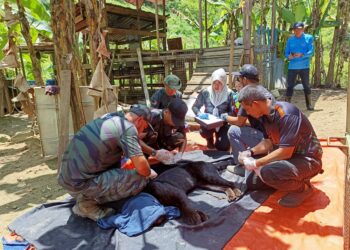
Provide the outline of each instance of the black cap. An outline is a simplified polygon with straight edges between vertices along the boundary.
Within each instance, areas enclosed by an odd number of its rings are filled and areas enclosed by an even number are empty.
[[[239,72],[233,72],[232,74],[236,76],[240,76],[245,77],[251,79],[259,79],[259,74],[257,68],[251,64],[246,64],[242,66]]]
[[[151,113],[149,109],[146,105],[138,104],[136,104],[131,106],[129,112],[136,114],[138,116],[142,116],[148,123],[151,119]]]
[[[304,27],[304,23],[302,22],[297,22],[293,24],[293,29],[305,28]]]
[[[170,111],[172,119],[173,122],[176,127],[180,127],[185,125],[185,117],[188,110],[188,108],[186,104],[183,100],[178,98],[173,98],[168,105],[167,109]]]

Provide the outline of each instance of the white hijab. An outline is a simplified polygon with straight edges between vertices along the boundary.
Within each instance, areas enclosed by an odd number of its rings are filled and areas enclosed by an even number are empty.
[[[207,88],[209,93],[209,97],[211,102],[214,106],[213,115],[219,117],[219,114],[217,106],[218,106],[226,101],[227,101],[229,93],[227,85],[227,78],[225,70],[222,68],[219,69],[214,71],[212,74],[211,78],[212,84]],[[213,88],[213,84],[215,80],[219,80],[223,85],[223,90],[219,93],[215,92]]]

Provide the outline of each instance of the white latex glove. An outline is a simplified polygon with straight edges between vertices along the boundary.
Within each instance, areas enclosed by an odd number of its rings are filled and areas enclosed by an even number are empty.
[[[152,179],[154,179],[158,176],[156,172],[152,169],[150,170],[151,172],[149,176],[147,176],[147,178]]]
[[[175,154],[174,157],[174,163],[176,163],[182,159],[183,153],[181,152],[179,152]]]
[[[245,168],[246,169],[250,171],[255,171],[257,169],[256,164],[256,160],[254,158],[250,157],[245,157],[243,160],[243,164]]]
[[[157,150],[156,155],[157,156],[155,156],[157,160],[158,160],[164,164],[168,165],[170,164],[174,164],[174,154],[169,151],[164,149],[159,149],[161,150]]]
[[[238,156],[238,160],[240,164],[244,164],[243,161],[245,158],[250,157],[251,157],[251,153],[250,150],[247,150],[239,152]]]

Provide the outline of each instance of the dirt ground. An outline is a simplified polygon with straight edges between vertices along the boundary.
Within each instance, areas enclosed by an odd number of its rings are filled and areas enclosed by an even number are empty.
[[[56,178],[57,168],[56,163],[56,159],[48,159],[41,157],[41,152],[40,141],[38,135],[34,135],[31,127],[31,123],[24,114],[14,114],[0,118],[0,236],[8,233],[7,226],[11,221],[29,209],[43,203],[61,199],[65,196],[65,192],[61,187],[57,185]],[[315,104],[315,111],[306,111],[304,98],[302,91],[296,91],[292,101],[307,115],[312,123],[319,138],[326,138],[330,136],[344,136],[346,119],[346,91],[342,90],[313,90],[312,97]]]

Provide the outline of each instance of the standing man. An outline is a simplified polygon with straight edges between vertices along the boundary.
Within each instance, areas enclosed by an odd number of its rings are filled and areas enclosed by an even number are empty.
[[[142,132],[148,125],[151,115],[150,111],[146,106],[140,105],[134,105],[124,117],[112,114],[107,114],[100,118],[94,120],[83,127],[75,134],[64,153],[58,176],[58,183],[68,191],[72,196],[76,198],[76,203],[73,209],[73,213],[79,216],[89,218],[95,221],[110,214],[113,210],[109,208],[104,208],[101,204],[108,202],[115,201],[138,194],[146,186],[149,177],[156,177],[155,173],[151,171],[150,167],[147,160],[144,156],[139,143],[138,133]],[[125,170],[120,168],[120,162],[122,157],[130,158],[136,170]]]
[[[177,98],[181,99],[182,97],[182,93],[178,90],[182,87],[181,80],[175,75],[170,75],[166,76],[164,80],[164,88],[162,88],[158,90],[152,95],[151,100],[151,104],[152,108],[161,109],[163,109],[167,107],[169,103],[172,99]]]
[[[310,60],[313,55],[314,51],[313,40],[313,36],[308,34],[304,34],[304,25],[302,22],[298,22],[293,25],[294,36],[290,37],[287,42],[285,52],[285,56],[289,61],[287,83],[286,101],[291,103],[291,100],[297,76],[299,75],[301,79],[304,90],[304,92],[307,110],[314,110],[312,106],[311,97],[311,90],[309,84],[309,78]]]
[[[305,200],[311,196],[313,192],[313,188],[310,182],[311,178],[322,172],[322,148],[311,124],[307,118],[300,110],[290,103],[284,102],[277,102],[273,105],[266,97],[256,86],[247,86],[241,90],[239,97],[239,101],[249,115],[261,120],[268,137],[255,146],[248,150],[239,153],[239,160],[244,166],[247,171],[252,171],[246,179],[248,188],[254,189],[253,175],[258,176],[265,185],[288,193],[279,200],[279,204],[286,207],[297,207]],[[263,156],[258,159],[253,158],[258,155]]]

